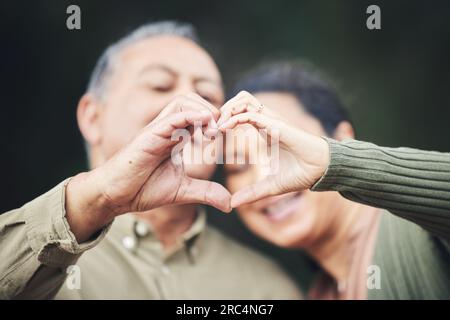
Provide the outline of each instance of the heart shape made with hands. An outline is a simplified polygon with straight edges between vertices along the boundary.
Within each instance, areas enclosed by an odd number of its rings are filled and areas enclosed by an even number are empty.
[[[323,139],[305,132],[292,126],[265,107],[254,97],[246,92],[242,92],[223,105],[220,111],[197,95],[177,97],[166,106],[153,121],[139,131],[133,140],[104,163],[90,171],[81,173],[71,178],[66,187],[66,210],[75,214],[71,214],[71,222],[78,221],[79,229],[72,229],[79,239],[88,239],[92,233],[113,220],[116,216],[130,212],[143,212],[167,205],[196,204],[200,203],[213,206],[224,212],[230,212],[232,208],[270,196],[309,188],[320,178],[328,165],[329,157],[328,143]],[[216,182],[189,177],[184,170],[184,165],[175,165],[171,158],[171,152],[181,142],[173,139],[172,133],[178,129],[191,129],[200,121],[202,130],[210,129],[217,132],[231,129],[241,124],[250,124],[259,129],[271,129],[276,128],[279,132],[279,170],[273,175],[243,188],[232,195],[225,187]],[[98,212],[97,219],[85,219],[85,212]]]
[[[300,130],[290,125],[278,115],[262,104],[250,93],[243,91],[225,103],[220,109],[220,114],[212,118],[205,130],[213,133],[219,131],[223,132],[243,124],[249,124],[260,130],[266,130],[266,140],[268,144],[267,137],[276,132],[279,146],[278,159],[278,171],[251,185],[247,186],[231,195],[229,209],[270,196],[295,191],[308,189],[322,176],[328,164],[329,151],[327,142],[323,139]],[[227,197],[222,194],[221,198],[226,201]]]

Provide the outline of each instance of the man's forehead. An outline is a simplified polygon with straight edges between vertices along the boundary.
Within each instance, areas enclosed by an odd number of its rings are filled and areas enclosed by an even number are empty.
[[[203,78],[210,79],[221,84],[221,76],[214,62],[207,52],[189,39],[176,36],[157,36],[138,41],[130,45],[123,49],[119,56],[120,62],[124,64],[133,71],[138,72],[142,72],[155,67],[162,67],[177,73],[184,73],[194,75],[199,78]]]

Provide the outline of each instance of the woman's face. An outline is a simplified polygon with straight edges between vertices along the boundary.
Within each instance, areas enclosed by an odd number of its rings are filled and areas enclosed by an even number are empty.
[[[266,198],[237,208],[237,212],[249,229],[259,236],[273,243],[282,247],[297,248],[310,246],[325,236],[336,219],[333,215],[333,211],[339,203],[339,194],[332,192],[312,192],[307,190]],[[289,93],[269,92],[255,94],[256,98],[267,108],[271,108],[291,124],[316,135],[325,135],[325,132],[319,121],[307,113],[295,97]],[[229,191],[233,193],[246,186],[256,182],[264,178],[264,166],[256,164],[225,164],[226,184]],[[245,154],[249,150],[237,150],[234,152]],[[254,134],[258,134],[255,129]]]

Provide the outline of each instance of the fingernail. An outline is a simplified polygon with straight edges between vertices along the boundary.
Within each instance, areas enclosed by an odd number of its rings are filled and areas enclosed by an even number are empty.
[[[222,210],[223,212],[228,214],[232,212],[233,209],[230,205],[226,208],[225,208]]]

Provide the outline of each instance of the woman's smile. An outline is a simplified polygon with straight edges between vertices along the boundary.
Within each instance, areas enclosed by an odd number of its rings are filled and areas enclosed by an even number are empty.
[[[281,196],[271,197],[265,200],[261,206],[259,211],[263,214],[272,222],[278,222],[283,220],[291,216],[298,211],[304,199],[301,192],[293,192]]]

